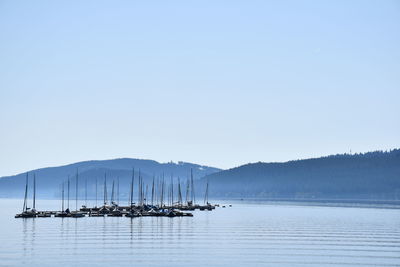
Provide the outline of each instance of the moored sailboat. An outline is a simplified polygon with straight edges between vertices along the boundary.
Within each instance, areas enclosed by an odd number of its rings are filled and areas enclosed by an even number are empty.
[[[16,218],[32,218],[36,217],[37,213],[35,209],[35,206],[36,190],[35,188],[36,178],[34,174],[34,184],[33,203],[33,207],[32,209],[28,207],[27,203],[28,189],[28,172],[26,175],[26,181],[24,198],[24,202],[22,211],[20,214],[16,214],[15,217]]]

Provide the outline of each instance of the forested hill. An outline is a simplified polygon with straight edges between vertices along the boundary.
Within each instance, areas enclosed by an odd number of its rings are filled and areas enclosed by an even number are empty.
[[[277,198],[315,198],[322,199],[326,198],[345,199],[400,199],[400,150],[396,149],[388,152],[379,151],[362,154],[343,154],[311,159],[291,161],[283,163],[255,163],[246,165],[212,174],[204,178],[210,180],[210,195],[225,197],[254,197]]]
[[[107,175],[107,183],[110,188],[113,180],[120,181],[121,195],[127,195],[132,174],[132,169],[134,166],[136,178],[140,173],[146,184],[150,184],[153,177],[159,178],[164,173],[167,180],[172,175],[186,180],[192,169],[194,178],[196,179],[221,170],[216,168],[184,162],[173,163],[175,162],[162,163],[152,160],[125,158],[119,159],[84,161],[62,166],[45,168],[29,171],[29,177],[30,191],[32,187],[33,177],[35,173],[37,182],[37,193],[39,197],[59,197],[60,193],[60,185],[70,177],[72,182],[75,183],[75,177],[77,172],[79,172],[79,187],[80,195],[84,195],[85,183],[87,183],[88,189],[88,193],[90,197],[94,195],[96,180],[99,185],[103,183],[105,175]],[[26,173],[22,173],[17,175],[0,178],[0,197],[23,197],[25,183]]]

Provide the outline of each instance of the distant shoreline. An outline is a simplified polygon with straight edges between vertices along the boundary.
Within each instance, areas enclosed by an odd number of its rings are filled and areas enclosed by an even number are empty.
[[[287,205],[289,204],[296,205],[319,206],[342,207],[354,207],[377,208],[381,208],[400,209],[400,200],[388,200],[366,199],[304,199],[282,198],[212,198],[212,200],[223,201],[234,201],[234,203],[241,203],[246,204],[250,203],[279,204],[283,204]]]

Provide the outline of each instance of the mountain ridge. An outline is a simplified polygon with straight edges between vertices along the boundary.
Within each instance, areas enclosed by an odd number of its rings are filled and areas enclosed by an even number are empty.
[[[93,189],[96,179],[101,182],[105,175],[108,176],[108,184],[113,180],[119,179],[121,183],[121,189],[126,191],[132,175],[132,168],[135,168],[135,174],[137,177],[140,173],[146,183],[155,176],[159,177],[163,172],[168,178],[172,175],[175,177],[188,178],[192,169],[195,179],[196,179],[211,173],[222,170],[217,168],[181,161],[177,162],[160,163],[154,160],[139,159],[133,158],[116,158],[118,159],[98,160],[89,160],[58,166],[40,168],[28,171],[31,181],[33,173],[37,176],[38,194],[39,197],[53,197],[58,196],[60,185],[68,179],[68,175],[73,183],[77,172],[78,172],[80,181],[88,181],[89,189]],[[10,176],[5,176],[0,178],[0,197],[8,197],[21,196],[25,182],[26,172]]]
[[[400,199],[400,149],[394,149],[389,151],[377,151],[354,154],[339,154],[315,158],[268,163],[262,162],[251,163],[211,174],[201,179],[210,181],[211,189],[210,194],[219,197],[230,197],[287,198],[295,199],[304,198],[365,198]]]
[[[269,198],[314,199],[326,198],[333,199],[345,198],[356,199],[400,199],[400,149],[395,149],[388,151],[375,151],[366,153],[329,155],[317,158],[300,159],[283,162],[258,162],[246,164],[225,170],[181,161],[175,162],[160,163],[154,160],[127,158],[121,158],[105,160],[88,160],[65,165],[42,168],[30,171],[30,177],[34,172],[37,176],[38,195],[48,197],[58,197],[60,185],[67,180],[69,175],[73,183],[78,169],[79,173],[79,194],[83,194],[83,179],[89,183],[89,195],[93,195],[94,185],[98,182],[102,184],[106,175],[109,186],[112,180],[120,180],[122,196],[127,194],[134,165],[136,178],[140,171],[145,184],[151,184],[153,177],[160,180],[165,176],[169,184],[171,175],[176,183],[177,177],[181,178],[182,185],[190,175],[190,171],[193,170],[197,192],[200,196],[205,189],[206,180],[210,181],[210,197]],[[21,197],[25,182],[25,172],[20,174],[0,178],[0,197]]]

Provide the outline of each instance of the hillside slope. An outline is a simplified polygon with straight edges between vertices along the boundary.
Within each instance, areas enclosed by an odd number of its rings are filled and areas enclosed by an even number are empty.
[[[312,159],[292,161],[281,163],[255,163],[246,165],[212,174],[204,178],[210,180],[210,195],[224,197],[254,197],[277,198],[339,198],[362,199],[400,199],[400,150],[396,149],[389,152],[373,152],[352,155],[344,154]]]
[[[221,169],[189,163],[182,162],[174,163],[161,163],[152,160],[148,160],[125,158],[120,159],[88,161],[80,162],[63,166],[38,169],[29,172],[30,186],[32,183],[34,173],[37,178],[37,192],[39,197],[57,197],[60,193],[60,185],[71,176],[71,183],[75,183],[76,172],[79,171],[79,188],[81,196],[84,190],[85,180],[88,185],[88,192],[89,196],[94,194],[96,179],[98,179],[99,193],[104,182],[105,173],[107,176],[107,182],[110,190],[112,181],[119,179],[121,195],[126,195],[129,189],[132,173],[132,168],[135,168],[136,178],[140,169],[140,171],[145,183],[150,184],[150,180],[152,181],[153,176],[159,177],[164,173],[168,182],[171,176],[187,179],[190,175],[190,170],[193,169],[193,174],[195,179],[199,178],[212,173],[220,171]],[[0,197],[23,197],[26,173],[22,173],[17,175],[0,178]]]

